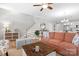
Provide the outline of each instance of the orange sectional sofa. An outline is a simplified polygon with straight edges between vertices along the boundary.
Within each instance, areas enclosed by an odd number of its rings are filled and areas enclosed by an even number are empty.
[[[76,33],[71,33],[65,32],[67,33],[63,32],[49,32],[49,37],[47,37],[47,38],[43,36],[41,39],[41,43],[42,42],[54,48],[56,48],[56,52],[62,54],[60,55],[71,56],[75,56],[79,55],[79,48],[78,50],[79,46],[78,48],[73,44],[72,45],[72,40],[75,34]]]

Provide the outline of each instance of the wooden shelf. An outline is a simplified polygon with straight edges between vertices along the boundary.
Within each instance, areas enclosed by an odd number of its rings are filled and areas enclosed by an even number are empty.
[[[11,40],[15,40],[18,39],[18,33],[6,32],[5,33],[5,39]]]

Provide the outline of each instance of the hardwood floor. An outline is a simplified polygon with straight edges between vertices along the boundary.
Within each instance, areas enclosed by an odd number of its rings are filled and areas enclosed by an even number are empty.
[[[16,40],[10,40],[9,45],[10,48],[16,48]]]

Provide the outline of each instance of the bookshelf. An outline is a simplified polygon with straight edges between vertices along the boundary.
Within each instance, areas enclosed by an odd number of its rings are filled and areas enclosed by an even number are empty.
[[[18,33],[9,32],[5,32],[5,39],[11,40],[15,40],[18,39]]]

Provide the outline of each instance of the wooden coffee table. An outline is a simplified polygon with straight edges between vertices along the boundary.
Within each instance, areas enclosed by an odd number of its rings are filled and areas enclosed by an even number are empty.
[[[55,51],[55,49],[41,42],[38,42],[36,43],[25,45],[23,47],[24,50],[28,57],[29,56],[45,56],[54,51]],[[40,47],[40,51],[39,52],[35,52],[33,49],[36,47],[34,46],[39,46]]]

